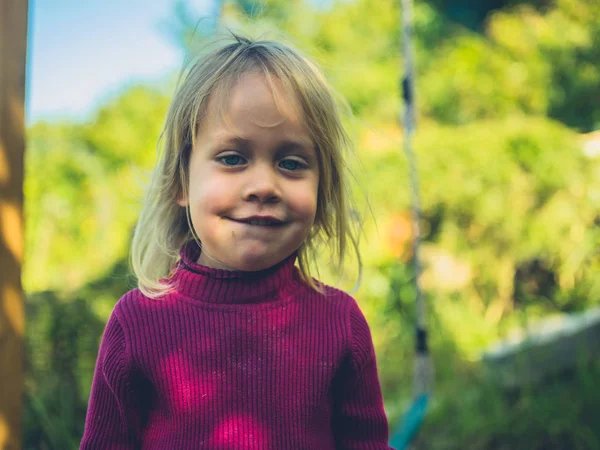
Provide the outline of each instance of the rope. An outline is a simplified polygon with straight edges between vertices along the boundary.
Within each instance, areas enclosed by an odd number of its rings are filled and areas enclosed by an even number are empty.
[[[420,221],[421,215],[419,188],[419,182],[416,158],[412,149],[412,139],[416,128],[415,111],[415,79],[412,49],[412,23],[413,17],[412,0],[402,0],[401,14],[403,39],[403,51],[405,66],[405,74],[401,83],[402,95],[405,106],[403,123],[404,131],[404,147],[409,166],[411,198],[412,228],[412,241],[416,311],[415,340],[416,353],[413,378],[414,400],[406,413],[399,427],[392,437],[390,443],[398,450],[406,449],[420,427],[429,401],[429,395],[433,382],[433,366],[427,343],[426,316],[426,307],[420,285],[420,280],[422,269],[420,253],[421,241]]]
[[[421,236],[420,223],[421,213],[418,172],[416,158],[412,149],[412,139],[416,128],[415,111],[415,81],[414,64],[412,48],[412,29],[413,15],[412,0],[402,0],[402,12],[403,50],[405,66],[405,75],[402,81],[402,93],[405,106],[404,117],[404,147],[409,166],[411,194],[412,226],[413,237],[412,242],[414,274],[414,284],[416,296],[416,354],[415,374],[414,379],[416,396],[429,392],[433,374],[431,373],[432,365],[429,359],[426,324],[426,307],[420,284],[422,269],[420,252],[421,248]]]

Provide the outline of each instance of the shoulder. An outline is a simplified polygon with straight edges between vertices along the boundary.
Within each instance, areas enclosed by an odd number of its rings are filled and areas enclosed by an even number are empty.
[[[327,299],[336,303],[343,313],[348,346],[356,369],[363,367],[374,355],[374,351],[371,330],[367,320],[356,299],[349,294],[336,288],[329,286],[325,286],[323,296]]]
[[[140,306],[140,302],[143,302],[146,298],[137,288],[129,291],[120,298],[115,305],[112,312],[111,317],[118,321],[122,326],[125,325],[132,320],[132,318],[136,316],[136,311]]]
[[[358,302],[354,297],[346,292],[332,286],[322,284],[323,290],[323,294],[318,294],[319,300],[331,305],[342,314],[348,328],[348,333],[355,338],[361,339],[367,335],[370,341],[370,329],[366,318],[362,311]]]
[[[359,322],[363,321],[366,325],[366,321],[357,300],[350,294],[337,288],[327,285],[323,285],[323,294],[321,294],[324,301],[329,302],[334,304],[343,311],[346,317],[349,322]]]
[[[105,335],[111,330],[111,334],[120,342],[126,355],[133,360],[137,360],[139,349],[144,347],[152,330],[154,320],[153,319],[154,310],[164,308],[160,300],[151,299],[142,294],[140,290],[136,288],[129,291],[122,296],[116,303],[109,318],[106,326]]]
[[[103,342],[117,339],[125,343],[127,337],[129,326],[129,319],[131,316],[131,311],[135,303],[135,290],[132,290],[123,295],[114,306],[112,311],[107,321],[103,336]]]
[[[352,310],[358,308],[356,300],[349,294],[335,287],[316,281],[321,288],[321,293],[304,283],[300,284],[301,288],[296,290],[293,295],[296,299],[300,301],[309,308],[314,311],[323,311],[332,320],[334,315],[336,320],[348,321]]]
[[[116,303],[113,309],[112,314],[120,321],[123,326],[130,323],[137,322],[141,316],[154,313],[159,310],[167,309],[171,306],[173,301],[171,297],[167,294],[165,297],[157,299],[146,297],[137,287],[124,294]]]
[[[119,382],[119,378],[131,373],[139,367],[137,362],[135,342],[140,339],[133,339],[133,335],[139,328],[135,310],[142,294],[136,289],[125,293],[116,303],[109,317],[103,333],[98,356],[105,379],[111,384]]]
[[[145,296],[138,288],[128,291],[116,302],[108,322],[116,322],[122,329],[127,339],[131,338],[132,334],[137,334],[142,333],[149,323],[153,322],[152,317],[157,315],[159,316],[164,315],[164,311],[170,302],[169,300],[157,299],[152,299]]]

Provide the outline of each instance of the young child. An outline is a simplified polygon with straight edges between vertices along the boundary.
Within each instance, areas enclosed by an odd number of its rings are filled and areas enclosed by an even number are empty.
[[[173,97],[162,136],[163,151],[155,170],[133,240],[132,261],[140,286],[121,297],[108,321],[99,351],[81,449],[276,449],[281,450],[388,449],[388,429],[369,326],[353,297],[311,278],[308,264],[320,243],[328,243],[341,264],[347,244],[356,243],[349,218],[343,152],[348,143],[331,90],[316,66],[293,48],[274,41],[252,41],[236,36],[191,64]]]

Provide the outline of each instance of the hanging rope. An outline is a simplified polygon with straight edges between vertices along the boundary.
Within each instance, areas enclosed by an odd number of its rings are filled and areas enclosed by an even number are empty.
[[[391,439],[391,445],[398,450],[406,448],[419,428],[426,410],[433,381],[433,365],[430,357],[427,343],[426,314],[425,304],[420,285],[420,278],[422,270],[420,254],[420,222],[421,214],[419,188],[419,182],[416,158],[412,149],[412,139],[416,128],[415,111],[415,78],[412,45],[412,29],[413,15],[412,0],[402,0],[401,8],[403,53],[404,59],[405,73],[401,85],[404,104],[404,147],[409,166],[412,216],[412,241],[416,314],[416,338],[415,346],[416,354],[413,380],[414,392],[414,399],[412,405],[406,413],[400,426]]]

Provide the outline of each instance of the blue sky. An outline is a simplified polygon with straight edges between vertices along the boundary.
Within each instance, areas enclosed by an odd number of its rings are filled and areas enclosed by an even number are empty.
[[[183,55],[164,30],[167,22],[174,17],[175,0],[30,0],[26,99],[28,123],[43,119],[71,118],[77,120],[84,119],[103,98],[130,82],[140,80],[155,81],[179,68]],[[211,14],[212,0],[188,0],[188,4],[197,15]]]

